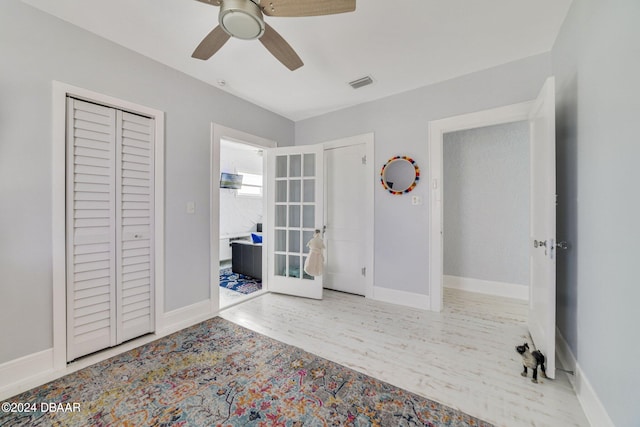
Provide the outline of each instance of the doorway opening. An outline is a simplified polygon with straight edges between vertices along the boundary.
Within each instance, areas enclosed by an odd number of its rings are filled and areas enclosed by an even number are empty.
[[[529,299],[529,230],[530,164],[529,129],[528,120],[461,130],[445,133],[443,137],[443,179],[442,184],[443,198],[443,287],[502,297],[513,298],[525,301]]]
[[[220,310],[265,293],[268,287],[266,273],[266,252],[263,248],[262,241],[263,224],[267,216],[266,208],[267,188],[266,150],[276,146],[276,142],[239,131],[214,124],[212,136],[211,217],[211,286],[212,304]]]
[[[359,189],[364,193],[363,204],[367,208],[359,220],[365,225],[357,236],[362,254],[358,263],[353,265],[359,275],[364,276],[364,289],[358,292],[367,297],[373,297],[373,210],[373,198],[375,178],[373,166],[373,149],[374,135],[370,133],[308,146],[299,146],[276,148],[275,142],[213,123],[212,129],[211,164],[211,265],[210,288],[211,302],[215,309],[226,308],[267,292],[276,292],[297,295],[310,289],[297,287],[289,290],[283,280],[303,277],[298,267],[303,265],[307,253],[306,244],[316,229],[323,229],[324,175],[323,159],[327,150],[340,151],[354,145],[364,149],[355,160],[365,184]],[[243,230],[226,230],[222,203],[223,193],[230,188],[221,188],[220,182],[223,172],[231,176],[224,177],[228,182],[238,178],[233,175],[259,175],[237,166],[224,170],[225,144],[238,149],[241,145],[247,151],[262,151],[262,226],[264,232],[262,252],[262,289],[231,301],[223,300],[220,293],[220,266],[228,267],[230,257],[233,271],[233,245],[244,248],[253,246],[244,241],[253,240],[252,234],[259,235],[257,218],[245,225]],[[241,190],[246,193],[260,193],[259,184],[252,184],[249,188]],[[317,294],[322,295],[322,280],[318,280],[318,285]],[[352,185],[347,178],[341,185]],[[285,196],[291,196],[296,200],[286,200]],[[316,178],[322,185],[315,185]],[[229,244],[232,248],[229,256]],[[260,258],[254,254],[253,259]]]
[[[555,82],[553,76],[547,78],[536,99],[532,101],[435,121],[429,123],[429,141],[431,192],[429,224],[430,229],[429,260],[430,306],[432,311],[441,311],[443,306],[443,278],[444,274],[443,235],[443,142],[445,133],[526,120],[529,124],[530,167],[529,172],[530,181],[529,252],[529,300],[526,320],[532,344],[544,353],[548,359],[547,374],[550,378],[555,378],[555,320],[556,298],[555,291],[556,245],[556,210],[557,197],[555,190]]]
[[[251,295],[262,290],[262,227],[264,203],[263,178],[264,174],[263,162],[264,151],[261,147],[222,138],[220,146],[220,208],[219,228],[220,232],[219,273],[219,287],[220,307],[223,308],[244,300]]]
[[[443,293],[445,275],[444,244],[444,204],[443,195],[445,183],[444,158],[444,143],[446,135],[455,136],[456,132],[466,131],[500,125],[506,125],[519,122],[528,121],[533,102],[522,103],[435,121],[429,123],[429,146],[431,177],[431,190],[430,242],[429,270],[430,278],[430,302],[432,311],[441,311],[443,306]],[[483,283],[486,289],[491,286],[487,283]],[[465,286],[464,281],[457,286],[460,287]],[[490,251],[481,246],[480,250]]]

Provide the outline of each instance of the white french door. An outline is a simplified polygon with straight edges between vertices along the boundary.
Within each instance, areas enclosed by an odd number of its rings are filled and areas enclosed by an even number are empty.
[[[556,185],[555,162],[555,86],[553,77],[548,77],[532,107],[529,118],[530,126],[531,176],[530,211],[530,294],[528,320],[528,326],[534,345],[546,356],[546,373],[551,378],[555,378],[556,292]]]
[[[263,245],[267,247],[268,279],[269,291],[317,299],[322,299],[322,276],[313,277],[304,272],[304,263],[309,253],[309,248],[305,245],[313,236],[316,229],[323,230],[323,149],[321,145],[303,146],[276,148],[267,150],[268,160],[268,206],[270,210],[267,215],[267,238]]]
[[[67,201],[66,214],[67,236],[67,361],[72,360],[82,356],[123,342],[154,330],[154,259],[153,255],[154,201],[154,123],[153,119],[68,97],[67,102]]]

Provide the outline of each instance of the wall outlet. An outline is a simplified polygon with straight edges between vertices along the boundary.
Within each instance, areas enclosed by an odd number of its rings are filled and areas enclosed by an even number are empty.
[[[422,198],[420,196],[414,195],[413,194],[411,201],[412,199],[412,205],[422,205]]]

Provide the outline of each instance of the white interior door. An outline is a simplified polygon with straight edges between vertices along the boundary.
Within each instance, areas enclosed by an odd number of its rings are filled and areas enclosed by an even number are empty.
[[[155,124],[153,119],[68,97],[67,106],[67,240],[66,244],[67,274],[67,361],[72,360],[87,354],[116,345],[154,330],[154,256],[153,252],[154,206],[154,137]]]
[[[69,98],[67,102],[67,256],[67,361],[116,344],[116,247],[115,243],[116,223],[115,185],[116,127],[116,110],[91,103]]]
[[[153,178],[155,127],[153,119],[118,110],[117,113],[116,200],[117,213],[116,217],[117,273],[116,288],[117,344],[153,331],[155,322],[154,313],[154,230],[154,182]]]
[[[545,355],[547,374],[550,378],[555,378],[555,338],[556,282],[556,190],[555,161],[555,91],[554,78],[550,76],[545,83],[531,110],[530,117],[531,174],[530,265],[530,295],[528,319],[528,326],[535,347]]]
[[[326,231],[324,238],[326,249],[326,268],[324,276],[324,287],[330,289],[361,295],[366,294],[366,255],[364,246],[366,230],[366,212],[367,206],[365,194],[367,173],[366,164],[366,144],[361,144],[338,147],[325,150],[325,215]]]
[[[268,285],[269,291],[317,299],[322,299],[322,276],[313,277],[305,273],[303,267],[309,250],[306,244],[313,236],[314,230],[323,228],[323,149],[321,145],[286,147],[267,150],[268,160],[268,206],[270,210],[267,215],[267,241],[262,244],[267,247]]]

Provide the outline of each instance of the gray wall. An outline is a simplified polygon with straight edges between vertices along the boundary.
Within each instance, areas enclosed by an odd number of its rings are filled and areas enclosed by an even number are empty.
[[[443,137],[444,171],[443,218],[444,274],[454,276],[523,285],[529,284],[529,127],[528,122],[511,123],[448,133]]]
[[[636,0],[620,0],[605,2],[594,0],[575,0],[553,49],[553,65],[557,88],[557,130],[558,238],[568,240],[571,245],[570,251],[560,253],[558,259],[558,327],[568,342],[580,365],[617,427],[640,426],[640,414],[638,410],[640,345],[638,330],[640,323],[640,282],[638,268],[640,257],[640,191],[638,187],[640,180],[640,147],[638,125],[640,114],[640,3]]]
[[[598,1],[575,0],[551,55],[544,54],[294,124],[296,141],[302,145],[375,131],[375,161],[378,168],[392,155],[405,154],[415,158],[427,176],[427,121],[533,99],[552,67],[557,78],[558,172],[558,237],[570,241],[571,249],[558,258],[558,325],[591,383],[618,427],[640,425],[636,405],[640,344],[636,329],[640,323],[638,274],[635,267],[640,257],[640,199],[638,193],[640,148],[637,129],[640,64],[640,3],[635,0]],[[294,126],[291,122],[24,5],[17,0],[3,0],[0,15],[0,213],[0,324],[6,325],[0,337],[0,363],[51,347],[51,80],[57,80],[166,111],[166,309],[178,308],[208,297],[209,237],[209,123],[213,121],[289,145],[294,141]],[[379,185],[375,195],[376,286],[427,294],[428,203],[412,207],[409,198],[388,195]],[[428,202],[428,185],[423,181],[414,192]],[[197,214],[186,216],[185,202],[196,200]]]
[[[422,196],[424,205],[412,206],[410,196],[394,196],[385,191],[381,185],[376,185],[375,198],[375,251],[374,258],[376,286],[421,294],[428,294],[428,231],[429,199],[427,140],[429,121],[534,99],[551,71],[550,55],[543,54],[390,97],[295,123],[296,144],[310,144],[370,132],[375,132],[375,164],[378,171],[389,158],[395,155],[407,155],[415,159],[420,167],[423,179],[411,194]]]
[[[0,9],[0,193],[0,324],[5,325],[0,337],[0,363],[52,347],[52,243],[51,239],[52,111],[52,79],[165,111],[166,165],[165,193],[166,293],[165,298],[167,311],[209,298],[209,180],[210,122],[214,122],[277,141],[282,145],[293,145],[294,128],[292,122],[59,20],[15,0],[3,0]],[[196,201],[196,215],[186,214],[186,201]]]

